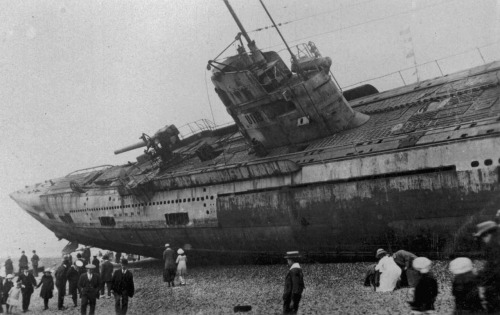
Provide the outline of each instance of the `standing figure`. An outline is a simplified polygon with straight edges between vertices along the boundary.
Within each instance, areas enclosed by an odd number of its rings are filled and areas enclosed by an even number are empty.
[[[8,297],[6,302],[7,306],[7,314],[12,314],[15,309],[20,306],[21,302],[22,286],[21,282],[17,282],[16,285],[11,288],[8,293]]]
[[[86,264],[91,264],[91,253],[90,246],[85,246],[83,250],[82,257],[85,261]]]
[[[41,279],[39,284],[38,284],[37,288],[41,286],[40,295],[40,296],[44,301],[44,310],[48,310],[48,306],[49,298],[50,300],[53,296],[54,283],[52,275],[52,271],[49,269],[44,269],[44,274]]]
[[[484,254],[486,262],[479,274],[480,280],[480,286],[479,290],[482,301],[483,308],[492,313],[496,312],[500,312],[500,235],[499,226],[493,221],[487,221],[477,225],[477,232],[474,236],[481,239],[484,245]]]
[[[185,277],[187,273],[187,267],[186,262],[187,264],[187,258],[185,254],[184,256],[184,252],[183,249],[178,249],[177,253],[179,255],[178,256],[176,260],[177,268],[177,272],[179,276],[180,285],[184,285],[186,284],[184,276]]]
[[[173,287],[175,286],[174,282],[176,271],[176,264],[175,262],[176,260],[174,256],[175,254],[173,250],[171,249],[169,243],[165,244],[165,248],[166,248],[163,253],[163,258],[165,262],[164,267],[164,272],[163,274],[164,282],[168,282],[167,283],[169,287],[171,286]]]
[[[414,300],[409,303],[411,307],[413,314],[434,314],[435,309],[434,305],[438,292],[438,287],[437,282],[435,278],[430,272],[432,262],[425,257],[417,257],[413,262],[413,268],[420,273],[420,277],[415,287],[414,296]]]
[[[14,278],[13,274],[8,274],[5,279],[5,281],[3,284],[2,293],[2,297],[0,303],[1,304],[6,304],[6,309],[8,313],[9,305],[7,302],[9,296],[9,292],[12,288],[14,285],[13,281],[11,280]]]
[[[81,297],[81,314],[86,315],[87,306],[90,306],[89,315],[95,314],[96,301],[99,297],[100,280],[99,275],[94,273],[95,266],[91,264],[86,265],[87,273],[81,275],[79,281],[78,286],[80,291]]]
[[[413,269],[412,264],[413,260],[418,257],[416,255],[410,252],[403,250],[399,250],[394,253],[393,256],[395,263],[400,267],[402,271],[401,276],[400,286],[403,287],[409,286],[414,287],[418,279],[418,272]]]
[[[473,266],[472,262],[469,258],[459,257],[450,262],[449,269],[454,276],[452,284],[452,293],[455,298],[455,314],[472,314],[481,311],[482,307],[478,287],[478,281],[477,277],[473,272]]]
[[[3,297],[3,288],[4,280],[2,276],[0,274],[0,313],[3,313],[2,299]]]
[[[12,274],[12,275],[14,274],[14,270],[13,263],[11,257],[12,256],[8,256],[8,257],[4,264],[5,268],[5,271],[6,275]]]
[[[93,259],[91,263],[95,266],[95,272],[99,274],[100,272],[100,262],[98,258],[97,259],[97,255],[95,255],[94,254]]]
[[[396,287],[398,281],[401,275],[401,270],[395,262],[393,257],[389,255],[386,251],[382,249],[378,249],[376,253],[376,257],[379,261],[375,268],[375,270],[380,272],[380,276],[379,285],[376,290],[378,292],[386,292],[393,291]]]
[[[28,310],[30,303],[31,295],[33,294],[34,290],[34,289],[37,285],[36,279],[34,278],[33,274],[29,273],[28,269],[26,268],[27,269],[23,269],[23,273],[19,276],[18,282],[22,283],[21,284],[22,300],[22,306],[23,312],[29,311]]]
[[[28,269],[28,259],[26,255],[25,256],[25,251],[22,251],[21,258],[20,256],[19,263],[19,273],[20,275],[23,269]]]
[[[67,260],[63,260],[62,264],[58,267],[55,273],[56,282],[56,286],[58,293],[58,310],[63,310],[65,309],[64,304],[64,298],[66,291],[67,274],[69,266],[69,262]]]
[[[116,252],[115,259],[115,263],[120,263],[121,258],[122,254],[121,252]]]
[[[112,289],[115,300],[115,311],[117,315],[126,315],[128,308],[128,298],[132,298],[135,290],[134,286],[133,275],[128,269],[128,259],[122,259],[121,264],[121,268],[117,270],[113,273],[112,280]]]
[[[31,259],[32,266],[33,270],[33,273],[34,277],[38,277],[38,269],[39,261],[40,259],[38,255],[37,255],[35,250],[32,251],[33,255]]]
[[[78,299],[78,283],[80,276],[81,272],[80,274],[81,269],[83,269],[83,265],[82,261],[76,259],[75,264],[72,264],[67,273],[67,280],[69,285],[68,288],[68,294],[71,295],[73,303],[75,308],[78,306],[77,297]]]
[[[106,255],[104,255],[102,264],[100,266],[101,288],[101,297],[105,297],[105,285],[107,289],[107,298],[111,298],[111,289],[113,272],[114,268],[112,263],[109,261],[109,257]]]
[[[298,263],[298,259],[301,257],[298,251],[292,251],[287,253],[284,258],[288,260],[287,261],[288,267],[290,268],[285,278],[285,281],[283,297],[283,314],[292,314],[297,313],[303,290],[305,288],[302,269]]]

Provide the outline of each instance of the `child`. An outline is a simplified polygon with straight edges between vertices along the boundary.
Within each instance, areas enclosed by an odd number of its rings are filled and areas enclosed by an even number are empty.
[[[176,260],[177,266],[177,272],[179,276],[180,284],[181,285],[186,285],[185,280],[184,278],[187,272],[187,267],[186,262],[187,264],[187,258],[185,254],[184,256],[184,252],[183,249],[178,249],[177,254],[178,252],[178,256]]]
[[[37,287],[38,289],[41,285],[40,297],[44,299],[44,310],[48,310],[48,306],[49,298],[50,300],[53,296],[54,283],[53,278],[51,274],[52,271],[50,269],[46,269],[44,270],[44,274],[42,277],[40,282]]]
[[[412,264],[414,269],[420,273],[420,277],[416,285],[414,293],[414,300],[409,303],[412,310],[412,314],[434,314],[434,303],[436,299],[438,292],[438,287],[437,282],[435,278],[430,272],[432,262],[428,258],[422,257],[416,257]]]
[[[7,314],[12,314],[16,307],[20,305],[21,289],[21,282],[17,282],[15,287],[14,285],[11,289],[10,288],[9,295],[7,301]]]
[[[6,311],[8,311],[8,303],[7,305],[8,294],[10,290],[13,286],[14,285],[12,281],[12,279],[15,277],[11,274],[8,274],[3,285],[2,292],[1,296],[2,296],[0,303],[2,304],[6,304]]]
[[[472,262],[469,258],[459,257],[450,262],[449,269],[451,273],[455,275],[452,285],[452,293],[455,298],[455,313],[460,314],[464,313],[468,314],[480,311],[482,310],[481,300],[480,300],[477,277],[473,272],[473,267]]]

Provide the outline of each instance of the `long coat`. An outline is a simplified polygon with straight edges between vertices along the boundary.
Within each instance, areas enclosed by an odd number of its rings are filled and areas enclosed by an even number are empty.
[[[22,254],[19,260],[19,266],[20,270],[22,268],[27,268],[28,266],[28,259],[26,255],[24,254]]]
[[[98,298],[99,298],[100,280],[99,275],[95,273],[93,274],[92,275],[92,279],[89,281],[87,273],[81,275],[78,283],[78,287],[80,291],[81,297],[85,296],[89,299],[94,300]]]
[[[57,269],[55,273],[56,283],[55,283],[57,288],[60,293],[64,295],[66,290],[67,274],[67,266],[63,264],[57,268]]]
[[[11,259],[7,259],[4,264],[5,268],[6,275],[11,274],[13,274],[14,269],[12,260]]]
[[[49,299],[53,297],[54,284],[53,277],[50,275],[43,275],[37,287],[37,288],[41,286],[40,295],[40,297],[45,299],[45,298]]]
[[[174,251],[170,248],[166,248],[163,253],[163,258],[165,262],[164,267],[164,268],[169,270],[173,269],[175,270],[176,269],[176,265],[175,260],[176,262]]]
[[[438,285],[436,280],[433,275],[424,272],[421,276],[415,288],[414,295],[414,300],[410,303],[412,310],[423,312],[427,311],[434,310],[434,303],[436,299],[438,292]]]
[[[98,257],[94,257],[92,261],[92,264],[96,267],[95,270],[98,273],[100,273],[100,263],[99,259],[96,258]]]
[[[2,304],[5,304],[8,298],[8,294],[10,290],[14,285],[12,281],[10,280],[5,280],[5,282],[3,285],[3,292],[2,301],[1,299]]]
[[[128,270],[126,270],[124,274],[122,270],[123,269],[119,269],[114,272],[112,279],[112,290],[117,293],[121,295],[125,290],[126,292],[128,297],[133,297],[135,289],[134,288],[133,274]]]
[[[110,282],[112,279],[114,267],[112,263],[108,260],[104,260],[100,266],[100,272],[101,280],[104,282]]]
[[[69,294],[77,293],[76,292],[76,291],[78,287],[78,283],[80,276],[80,272],[76,269],[77,267],[73,265],[74,266],[71,266],[67,273],[67,279],[69,286],[69,290],[68,288]]]
[[[36,280],[33,275],[34,274],[29,273],[26,276],[24,273],[19,276],[18,282],[21,282],[22,286],[25,286],[20,290],[24,293],[31,294],[34,292],[34,288],[35,288],[37,284]]]
[[[291,297],[294,295],[301,295],[305,287],[303,277],[302,269],[300,268],[291,268],[288,272],[285,278],[285,281],[283,297],[284,301],[287,297]]]

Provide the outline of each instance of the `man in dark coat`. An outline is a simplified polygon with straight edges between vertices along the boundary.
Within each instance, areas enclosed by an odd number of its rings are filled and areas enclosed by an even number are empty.
[[[5,271],[6,275],[13,274],[14,272],[13,262],[12,261],[10,256],[8,256],[8,257],[4,264],[5,267]]]
[[[78,296],[78,283],[80,276],[80,270],[85,268],[83,268],[83,266],[82,261],[78,260],[69,268],[69,269],[67,273],[67,279],[69,286],[69,288],[68,292],[71,296],[74,304],[74,308],[78,306],[77,300]]]
[[[403,250],[399,250],[394,253],[393,256],[395,262],[402,270],[400,283],[400,287],[407,287],[405,286],[415,287],[416,284],[419,277],[418,275],[418,271],[414,270],[412,266],[413,260],[418,257],[410,252]]]
[[[111,297],[111,289],[112,283],[113,269],[114,269],[113,265],[109,260],[109,259],[108,255],[104,255],[102,264],[100,266],[101,288],[101,297],[105,297],[105,285],[107,288],[107,294],[108,298]]]
[[[134,294],[134,286],[133,275],[128,269],[128,259],[122,259],[121,264],[121,268],[115,271],[112,278],[112,288],[113,294],[115,298],[115,311],[117,315],[126,315],[128,308],[128,297],[132,298]]]
[[[29,307],[31,295],[32,295],[37,284],[37,283],[33,275],[34,274],[29,273],[28,269],[26,267],[19,276],[18,282],[21,282],[22,302],[22,306],[23,312],[27,311]]]
[[[56,286],[58,293],[58,310],[63,310],[65,309],[64,304],[64,298],[66,291],[67,273],[69,265],[69,263],[67,260],[63,260],[63,262],[57,269],[55,273],[56,282]]]
[[[287,263],[290,268],[285,278],[285,283],[283,297],[284,304],[283,305],[283,314],[292,314],[297,313],[302,294],[305,287],[304,283],[302,270],[300,266],[297,261],[300,257],[299,251],[294,251],[292,252],[288,252],[284,259],[287,259]]]
[[[165,262],[164,267],[164,271],[163,275],[165,283],[166,281],[169,287],[171,286],[174,287],[174,282],[176,271],[176,263],[175,254],[173,250],[171,249],[169,243],[165,244],[165,248],[166,248],[163,253],[163,258]]]
[[[96,273],[100,273],[100,262],[98,258],[97,259],[97,255],[94,255],[93,258],[92,263],[95,267],[95,271]]]
[[[22,254],[19,260],[19,272],[21,275],[21,271],[24,269],[28,269],[28,259],[26,255],[25,256],[25,251],[22,251]]]
[[[87,246],[83,249],[82,256],[85,260],[87,264],[90,264],[91,262],[91,251],[89,246]]]
[[[38,255],[37,255],[35,250],[32,251],[33,255],[31,259],[32,266],[33,270],[33,274],[35,278],[36,277],[38,276],[38,268],[39,260],[40,260]]]
[[[493,221],[486,221],[477,225],[477,232],[474,236],[481,239],[484,245],[484,254],[486,262],[479,274],[480,284],[479,290],[483,307],[490,313],[500,312],[500,227]]]
[[[95,266],[91,264],[86,265],[87,273],[81,275],[79,281],[78,286],[80,291],[81,299],[81,314],[86,315],[87,306],[90,306],[89,315],[95,314],[96,301],[99,297],[100,279],[98,274],[94,272]]]

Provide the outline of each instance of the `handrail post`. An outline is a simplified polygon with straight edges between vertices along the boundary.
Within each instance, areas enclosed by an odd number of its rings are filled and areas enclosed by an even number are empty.
[[[486,64],[486,62],[481,52],[479,47],[477,47],[478,52],[481,58],[482,59],[484,64]]]
[[[401,73],[401,71],[398,71],[398,73],[399,73],[404,85],[406,86],[406,83]]]
[[[435,60],[435,62],[441,74],[442,77],[444,75],[442,70],[438,62],[438,60]]]

